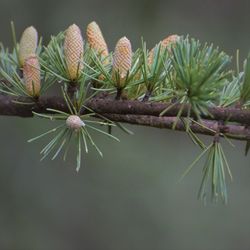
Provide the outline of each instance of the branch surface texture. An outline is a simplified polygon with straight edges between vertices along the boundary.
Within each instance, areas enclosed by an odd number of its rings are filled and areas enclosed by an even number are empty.
[[[108,97],[104,98],[93,98],[86,103],[86,106],[95,112],[104,116],[115,122],[122,122],[130,124],[140,125],[159,128],[164,128],[171,129],[176,119],[180,106],[177,104],[165,113],[164,116],[160,117],[160,113],[170,105],[169,103],[162,103],[144,102],[128,100],[114,100]],[[202,115],[202,126],[197,123],[191,122],[190,127],[194,133],[209,135],[215,135],[215,132],[220,131],[221,135],[224,134],[231,138],[241,140],[248,140],[250,137],[250,130],[247,128],[250,123],[250,111],[237,108],[224,108],[216,107],[209,109],[210,116],[206,115]],[[17,98],[4,95],[0,95],[0,115],[24,117],[33,117],[33,112],[42,113],[52,113],[46,109],[49,108],[68,112],[67,106],[63,98],[58,96],[46,97],[41,97],[35,102],[29,98]],[[181,131],[185,131],[186,129],[184,122],[180,119],[177,123],[175,129]],[[186,105],[183,110],[182,117],[187,116],[188,109],[188,105]],[[85,108],[81,113],[84,114],[88,112]]]

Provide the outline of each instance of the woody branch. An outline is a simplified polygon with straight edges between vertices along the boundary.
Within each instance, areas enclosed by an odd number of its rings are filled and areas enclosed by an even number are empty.
[[[178,113],[180,106],[177,104],[165,113],[164,116],[160,117],[160,113],[170,105],[169,103],[162,103],[144,102],[128,100],[114,100],[108,97],[102,98],[98,98],[96,97],[89,100],[86,104],[86,106],[95,112],[104,116],[115,122],[122,122],[130,124],[141,125],[151,127],[171,129]],[[202,115],[202,126],[196,123],[191,123],[190,127],[194,133],[209,135],[215,135],[213,131],[217,131],[219,125],[221,134],[224,134],[231,138],[239,140],[248,140],[250,137],[250,131],[248,127],[250,123],[250,111],[237,108],[226,108],[217,107],[209,109],[210,115]],[[32,99],[25,97],[12,97],[4,95],[0,95],[0,115],[24,117],[33,117],[33,112],[44,113],[51,113],[47,108],[55,109],[68,112],[67,105],[62,97],[54,96],[50,97],[44,96],[40,97],[35,103]],[[185,125],[182,120],[179,120],[176,125],[176,130],[182,131],[186,130]],[[187,116],[189,106],[186,105],[181,116],[183,117]],[[81,113],[83,114],[89,111],[82,109]],[[21,104],[22,102],[26,104]]]

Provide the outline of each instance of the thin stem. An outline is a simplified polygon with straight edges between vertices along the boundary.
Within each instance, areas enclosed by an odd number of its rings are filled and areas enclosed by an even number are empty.
[[[121,100],[123,89],[121,88],[117,88],[117,92],[116,95],[115,100]]]

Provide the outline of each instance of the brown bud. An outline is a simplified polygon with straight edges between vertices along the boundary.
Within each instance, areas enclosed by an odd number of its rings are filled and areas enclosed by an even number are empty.
[[[20,40],[19,47],[19,62],[21,67],[23,67],[25,61],[30,55],[35,54],[37,48],[38,38],[38,34],[36,30],[33,26],[29,26],[31,27],[26,28],[23,33]]]
[[[114,53],[113,58],[113,66],[112,71],[113,79],[116,80],[116,74],[118,74],[120,79],[117,80],[121,81],[117,83],[117,87],[123,87],[124,82],[128,73],[131,68],[132,64],[132,50],[130,41],[125,37],[123,37],[117,42]]]
[[[40,70],[40,65],[37,56],[33,54],[25,60],[23,68],[23,77],[25,86],[28,94],[34,97],[37,96],[39,96],[40,92],[41,85]]]
[[[85,126],[85,123],[81,120],[79,116],[75,115],[71,115],[67,118],[66,123],[66,124],[68,127],[69,128],[76,131],[79,131],[81,127]]]
[[[67,29],[65,34],[64,49],[65,58],[69,76],[70,80],[74,81],[78,79],[81,73],[83,66],[82,60],[83,56],[83,40],[80,29],[77,25],[73,24]]]

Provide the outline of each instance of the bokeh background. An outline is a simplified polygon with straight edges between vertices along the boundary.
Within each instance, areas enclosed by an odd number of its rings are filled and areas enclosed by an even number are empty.
[[[121,139],[121,143],[114,142],[101,136],[96,138],[104,154],[103,160],[92,150],[90,154],[84,156],[84,163],[79,173],[75,173],[75,164],[73,154],[65,164],[60,160],[39,162],[39,151],[45,141],[30,144],[26,143],[28,139],[52,127],[51,123],[45,120],[16,118],[12,117],[0,117],[0,250],[66,250],[70,249],[105,250],[163,250],[167,249],[180,250],[224,250],[237,249],[250,250],[250,167],[249,156],[245,157],[243,153],[244,147],[243,143],[235,142],[235,149],[224,143],[235,180],[229,184],[229,204],[225,206],[220,204],[203,206],[195,197],[200,183],[202,164],[197,165],[192,172],[181,183],[177,183],[180,176],[200,150],[190,142],[185,133],[129,126],[136,134],[130,137],[115,129],[115,134]],[[86,0],[62,0],[58,1],[46,0],[0,0],[0,38],[6,46],[11,46],[10,21],[15,21],[18,38],[23,29],[30,25],[34,25],[47,43],[51,34],[57,33],[73,23],[77,24],[84,30],[90,21],[95,20],[100,24],[111,51],[119,37],[125,35],[130,38],[134,48],[140,46],[142,35],[150,47],[170,33],[188,34],[199,39],[203,42],[212,42],[233,56],[240,48],[241,62],[248,52],[250,47],[250,1],[238,0],[203,1],[133,0],[120,1]],[[202,137],[208,144],[211,138]]]

